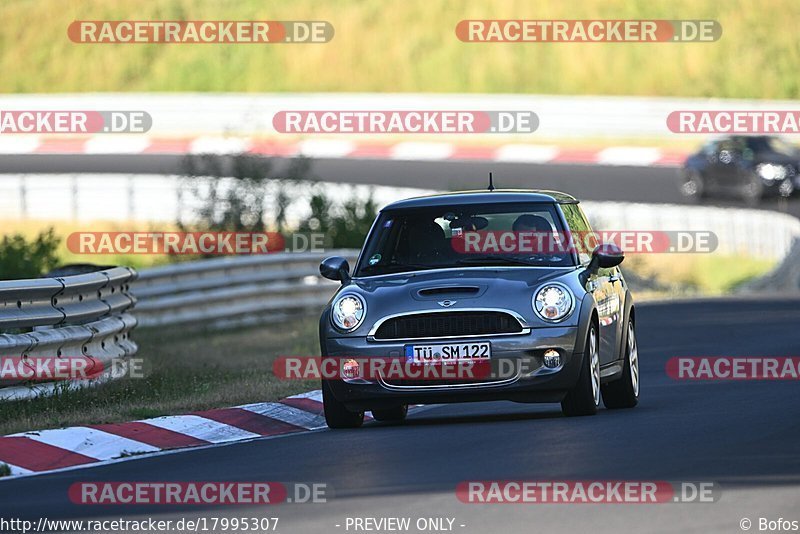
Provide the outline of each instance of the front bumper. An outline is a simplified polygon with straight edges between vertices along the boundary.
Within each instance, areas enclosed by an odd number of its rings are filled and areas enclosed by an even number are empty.
[[[337,380],[329,382],[334,396],[352,410],[366,410],[403,404],[422,404],[498,400],[508,400],[522,402],[559,402],[577,381],[583,356],[583,344],[577,344],[578,328],[574,326],[535,328],[528,334],[480,337],[465,339],[382,341],[369,341],[365,338],[349,337],[330,338],[326,340],[326,356],[336,358],[403,358],[406,345],[471,342],[490,342],[492,368],[514,369],[513,373],[499,377],[457,382],[437,381],[411,383],[377,379],[373,380],[360,379],[352,381]],[[562,364],[555,368],[546,368],[543,363],[543,351],[554,348],[561,356]]]

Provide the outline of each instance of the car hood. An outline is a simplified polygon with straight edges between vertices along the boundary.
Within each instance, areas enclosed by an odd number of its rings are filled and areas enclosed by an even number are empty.
[[[546,282],[559,281],[576,290],[575,281],[576,268],[481,267],[468,269],[442,269],[355,279],[341,290],[340,294],[347,292],[356,292],[363,296],[367,305],[367,320],[352,334],[365,336],[375,322],[387,316],[414,312],[447,310],[454,311],[479,308],[505,309],[521,315],[529,326],[551,326],[538,319],[532,312],[531,299],[536,290]],[[580,302],[581,295],[575,295]]]
[[[800,157],[777,153],[760,153],[755,156],[756,163],[772,163],[786,165],[790,164],[796,166],[797,166],[800,161]]]

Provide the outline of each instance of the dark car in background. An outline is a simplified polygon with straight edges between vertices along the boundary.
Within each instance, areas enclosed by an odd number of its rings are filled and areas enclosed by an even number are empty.
[[[697,152],[688,157],[679,172],[679,187],[682,194],[689,199],[697,201],[708,196],[733,196],[742,199],[750,205],[757,204],[763,197],[772,196],[790,197],[800,186],[800,152],[792,145],[777,137],[760,135],[752,136],[730,136],[709,141]]]
[[[477,191],[428,196],[395,202],[379,212],[351,275],[349,263],[342,257],[327,258],[320,266],[321,274],[342,284],[320,317],[320,341],[323,358],[344,361],[351,374],[322,381],[325,418],[331,428],[360,427],[368,410],[379,421],[404,420],[408,405],[476,401],[560,402],[565,415],[593,415],[602,399],[607,408],[628,408],[638,404],[639,370],[632,296],[619,268],[624,254],[613,244],[592,245],[581,238],[593,232],[575,197],[552,191]],[[510,363],[508,375],[451,381],[441,380],[419,381],[360,375],[358,359],[393,358],[423,366],[466,361],[491,364]],[[522,246],[488,247],[496,239],[531,236],[574,236],[570,247],[526,250]],[[467,251],[462,242],[483,236],[488,246]]]

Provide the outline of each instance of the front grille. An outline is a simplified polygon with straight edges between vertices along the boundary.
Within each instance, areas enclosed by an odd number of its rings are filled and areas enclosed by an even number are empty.
[[[492,311],[462,311],[453,312],[426,313],[396,317],[386,320],[377,330],[374,336],[376,340],[408,339],[471,336],[521,333],[523,329],[518,320],[508,313]]]

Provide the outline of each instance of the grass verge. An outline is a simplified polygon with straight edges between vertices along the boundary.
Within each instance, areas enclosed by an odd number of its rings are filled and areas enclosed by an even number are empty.
[[[652,289],[646,288],[635,292],[636,300],[692,296],[719,296],[731,293],[740,285],[749,280],[766,274],[776,266],[776,262],[772,260],[758,259],[743,255],[727,255],[715,254],[668,254],[630,255],[624,260],[623,269],[636,275],[639,279],[652,283]]]
[[[179,327],[138,330],[134,336],[139,345],[138,355],[145,359],[145,378],[120,380],[92,389],[61,392],[54,396],[25,401],[0,403],[0,435],[23,431],[66,426],[120,422],[250,403],[276,400],[293,394],[318,388],[316,381],[280,381],[273,375],[272,362],[278,355],[294,355],[309,356],[319,354],[316,317],[310,317],[277,326],[218,332],[200,332],[189,334]]]

